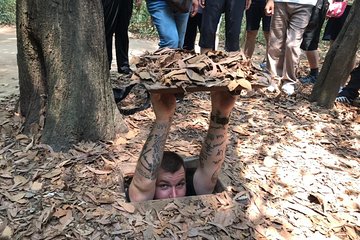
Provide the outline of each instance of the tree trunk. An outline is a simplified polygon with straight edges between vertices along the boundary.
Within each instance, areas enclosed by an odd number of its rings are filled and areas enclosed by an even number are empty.
[[[328,108],[332,108],[340,87],[343,82],[348,78],[350,73],[353,68],[353,61],[359,44],[360,34],[360,0],[355,0],[350,12],[342,29],[337,38],[329,50],[327,54],[319,76],[310,96],[310,101],[317,102],[318,105]]]
[[[51,146],[56,150],[66,150],[73,144],[82,140],[111,140],[119,133],[128,131],[115,103],[110,82],[109,69],[106,53],[102,5],[100,0],[88,0],[84,1],[70,0],[17,0],[17,23],[18,57],[20,92],[20,112],[25,118],[24,131],[28,132],[37,127],[43,128],[41,141]]]

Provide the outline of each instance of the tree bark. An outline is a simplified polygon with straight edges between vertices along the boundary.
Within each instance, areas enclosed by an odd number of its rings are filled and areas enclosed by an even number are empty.
[[[343,27],[337,38],[330,48],[325,58],[325,60],[318,78],[310,96],[310,101],[317,102],[318,105],[328,108],[332,108],[340,87],[343,82],[348,78],[350,73],[354,66],[353,65],[356,52],[358,48],[360,36],[360,1],[356,0],[354,3]]]
[[[56,150],[66,150],[73,144],[82,140],[111,140],[119,133],[127,131],[127,128],[116,106],[111,87],[104,35],[104,24],[101,0],[87,0],[83,1],[71,0],[17,0],[17,24],[18,56],[20,95],[20,112],[25,118],[24,131],[28,132],[37,127],[43,128],[41,142],[48,144]]]

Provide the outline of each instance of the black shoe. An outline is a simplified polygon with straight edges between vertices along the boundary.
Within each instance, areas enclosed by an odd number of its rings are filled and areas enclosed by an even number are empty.
[[[303,84],[314,84],[316,82],[317,78],[317,76],[311,75],[307,75],[309,76],[302,77],[298,80]]]
[[[127,74],[132,74],[132,71],[129,66],[122,66],[122,68],[121,66],[119,70],[118,68],[118,73],[123,74],[129,75]]]
[[[355,95],[350,94],[351,91],[347,91],[344,89],[342,90],[341,90],[335,100],[335,102],[343,103],[352,104],[354,100],[355,100],[357,96]]]

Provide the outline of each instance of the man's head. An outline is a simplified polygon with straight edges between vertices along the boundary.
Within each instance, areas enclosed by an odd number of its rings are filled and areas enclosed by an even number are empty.
[[[182,197],[186,195],[186,179],[184,162],[182,158],[177,154],[169,151],[165,151],[163,157],[161,165],[159,169],[158,175],[157,179],[154,199],[162,199],[171,198]]]

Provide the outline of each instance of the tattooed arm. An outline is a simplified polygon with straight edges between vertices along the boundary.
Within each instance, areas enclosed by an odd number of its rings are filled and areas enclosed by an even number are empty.
[[[227,134],[229,117],[237,98],[233,96],[228,92],[212,92],[211,94],[212,108],[208,132],[202,147],[199,158],[199,165],[194,175],[193,182],[196,194],[208,194],[212,193],[216,185],[221,168],[225,158],[226,147],[228,139]]]
[[[148,200],[152,200],[154,198],[156,183],[157,173],[159,169],[163,155],[165,143],[168,135],[173,115],[174,115],[176,104],[175,96],[171,94],[152,94],[151,99],[156,118],[152,128],[144,145],[138,161],[132,181],[129,188],[129,194],[130,200],[136,202]]]

